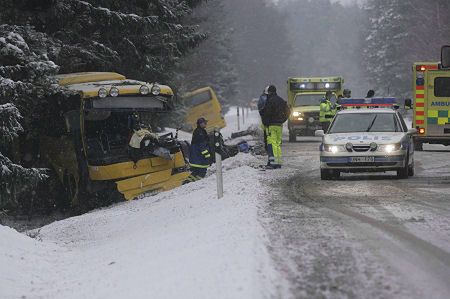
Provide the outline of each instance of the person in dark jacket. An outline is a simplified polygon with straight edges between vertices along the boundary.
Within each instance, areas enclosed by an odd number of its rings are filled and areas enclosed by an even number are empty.
[[[282,131],[283,123],[286,122],[290,114],[290,110],[285,100],[278,96],[276,92],[276,88],[274,85],[270,85],[268,89],[268,95],[266,103],[261,112],[262,121],[266,130],[267,140],[267,149],[269,161],[268,162],[267,169],[277,168],[281,168],[281,153]]]
[[[190,182],[195,181],[205,177],[208,168],[211,163],[211,155],[209,147],[209,137],[207,131],[206,132],[207,120],[202,117],[197,120],[197,126],[193,133],[192,138],[189,156],[189,161],[191,170],[191,174],[186,181]]]

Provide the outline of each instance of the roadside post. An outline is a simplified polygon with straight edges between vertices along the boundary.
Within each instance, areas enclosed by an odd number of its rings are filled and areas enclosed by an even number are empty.
[[[242,122],[244,126],[245,124],[245,111],[243,106],[242,108]]]
[[[237,108],[237,130],[240,131],[240,110],[238,105]]]
[[[222,160],[220,142],[220,130],[215,130],[214,133],[215,158],[216,164],[216,170],[217,190],[217,198],[220,199],[223,197],[223,181],[222,164]]]

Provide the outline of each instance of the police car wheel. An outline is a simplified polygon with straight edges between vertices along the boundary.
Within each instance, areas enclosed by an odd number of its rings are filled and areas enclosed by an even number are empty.
[[[409,156],[408,154],[405,160],[405,166],[397,171],[397,178],[402,179],[407,179],[409,176]]]
[[[411,164],[410,166],[409,164],[408,171],[408,175],[410,176],[414,176],[414,159]]]

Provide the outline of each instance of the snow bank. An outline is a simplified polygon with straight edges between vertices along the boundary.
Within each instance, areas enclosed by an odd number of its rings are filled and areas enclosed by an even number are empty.
[[[18,298],[22,296],[29,298],[260,298],[276,296],[273,282],[278,279],[265,246],[266,235],[257,219],[258,197],[264,189],[260,182],[260,172],[247,165],[258,163],[257,158],[240,154],[237,158],[224,161],[225,196],[221,200],[216,199],[215,176],[151,197],[118,205],[54,223],[40,229],[38,236],[41,242],[18,233],[6,227],[0,227],[0,262],[1,298]]]

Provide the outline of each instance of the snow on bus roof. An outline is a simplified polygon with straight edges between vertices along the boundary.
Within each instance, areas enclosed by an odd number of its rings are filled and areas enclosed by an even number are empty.
[[[81,72],[77,73],[61,74],[55,76],[58,80],[60,85],[68,85],[86,83],[91,82],[95,82],[113,80],[124,80],[127,78],[120,74],[113,72]]]

